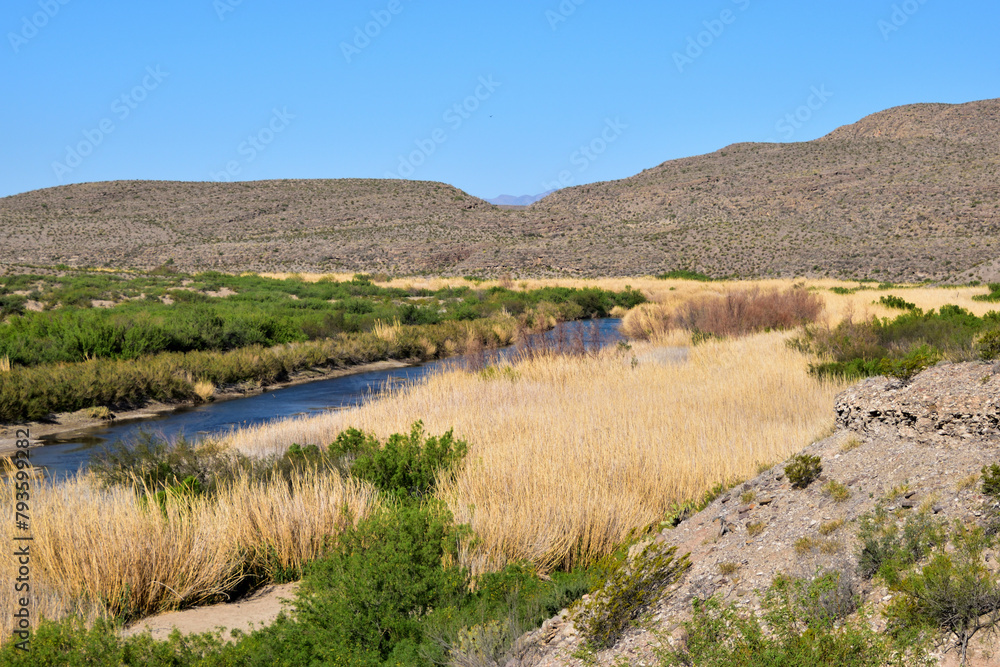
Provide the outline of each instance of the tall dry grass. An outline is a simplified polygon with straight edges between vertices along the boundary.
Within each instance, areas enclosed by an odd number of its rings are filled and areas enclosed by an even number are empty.
[[[211,499],[169,499],[162,513],[158,504],[143,502],[132,488],[120,486],[104,489],[90,473],[54,483],[39,480],[31,482],[31,576],[34,622],[41,616],[57,619],[69,614],[81,614],[90,620],[101,614],[137,617],[225,596],[251,572],[258,576],[277,569],[295,569],[318,556],[327,535],[337,535],[345,526],[367,515],[377,501],[372,486],[323,474],[305,473],[290,485],[284,481],[258,482],[243,477]],[[1,502],[13,508],[15,491],[11,480],[0,481]],[[0,587],[0,608],[15,609],[15,595],[11,586]],[[0,565],[0,580],[14,581],[14,562],[6,557]],[[12,521],[0,522],[0,542],[13,545]],[[0,631],[6,637],[11,629],[11,617],[4,614]]]
[[[723,295],[699,296],[672,307],[659,303],[646,303],[625,314],[622,324],[622,333],[633,339],[656,340],[677,329],[722,337],[735,336],[772,329],[785,330],[815,321],[824,308],[823,299],[816,293],[800,288],[784,290],[763,290],[757,287],[729,292]]]
[[[833,398],[842,386],[816,380],[807,374],[808,358],[787,348],[784,334],[772,333],[701,345],[688,350],[686,363],[631,361],[658,358],[654,345],[636,343],[631,351],[607,350],[596,356],[536,355],[499,374],[455,369],[426,379],[417,385],[393,389],[388,395],[358,408],[242,430],[232,435],[228,443],[252,455],[284,451],[292,442],[326,445],[343,429],[354,426],[384,436],[407,429],[414,420],[422,419],[429,433],[451,428],[471,445],[466,465],[454,482],[445,484],[439,491],[460,522],[468,522],[481,539],[464,547],[463,562],[475,571],[494,569],[512,561],[527,559],[544,571],[605,555],[633,530],[661,519],[674,503],[697,498],[716,483],[752,477],[759,464],[781,461],[827,431],[833,424]]]

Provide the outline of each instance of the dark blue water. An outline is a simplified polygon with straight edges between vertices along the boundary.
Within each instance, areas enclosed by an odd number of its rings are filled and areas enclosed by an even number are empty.
[[[211,403],[183,409],[152,418],[119,423],[39,438],[45,445],[31,450],[32,465],[44,467],[50,475],[62,475],[74,472],[88,464],[92,456],[101,451],[102,444],[134,438],[141,429],[170,439],[183,435],[190,439],[198,439],[248,425],[258,425],[294,416],[312,414],[355,406],[373,398],[389,384],[413,382],[428,374],[440,371],[454,364],[483,363],[482,359],[446,359],[411,367],[367,372],[287,387],[249,397]],[[582,337],[588,349],[598,345],[614,344],[621,339],[618,319],[602,319],[580,323],[569,323],[544,335],[547,340],[571,347]],[[485,354],[489,358],[506,357],[517,352],[511,347]]]

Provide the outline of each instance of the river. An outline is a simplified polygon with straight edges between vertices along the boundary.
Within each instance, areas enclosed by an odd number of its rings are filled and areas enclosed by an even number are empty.
[[[253,396],[184,408],[152,418],[112,424],[65,433],[40,437],[43,446],[31,450],[32,466],[44,467],[50,476],[62,476],[86,467],[93,456],[101,451],[104,444],[133,438],[142,430],[170,439],[183,435],[190,439],[198,439],[227,432],[235,428],[266,423],[294,416],[312,414],[355,406],[373,398],[390,383],[412,382],[457,363],[462,363],[462,359],[444,359],[410,367],[366,372],[285,387]],[[621,320],[608,318],[567,324],[545,334],[547,340],[573,341],[583,334],[587,346],[614,344],[622,338],[617,328]],[[509,347],[489,354],[503,358],[514,353],[515,348]]]

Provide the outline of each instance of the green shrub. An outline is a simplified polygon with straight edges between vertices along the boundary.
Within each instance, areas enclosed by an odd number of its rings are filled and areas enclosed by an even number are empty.
[[[942,359],[961,361],[988,357],[1000,351],[994,349],[1000,336],[1000,313],[992,312],[980,318],[958,306],[943,306],[937,311],[924,312],[917,307],[894,318],[874,318],[861,322],[846,319],[834,327],[806,327],[804,333],[788,343],[794,348],[830,359],[810,366],[811,372],[821,377],[841,377],[849,379],[879,375],[886,375],[906,379]]]
[[[900,576],[891,588],[901,594],[888,609],[886,614],[894,631],[899,634],[911,634],[923,627],[939,628],[953,637],[961,656],[962,664],[966,664],[969,641],[980,631],[995,632],[1000,625],[1000,576],[986,566],[983,555],[985,547],[993,545],[980,530],[959,529],[951,537],[955,548],[948,552],[938,550],[928,564],[915,571]]]
[[[425,436],[422,421],[414,423],[408,435],[392,434],[383,445],[372,435],[353,429],[342,432],[329,447],[330,455],[336,459],[351,458],[350,471],[353,476],[370,482],[388,496],[402,500],[429,497],[435,488],[438,476],[452,471],[464,457],[468,448],[466,442],[454,439],[451,429],[438,437]]]
[[[1000,358],[1000,329],[984,333],[976,342],[976,349],[981,359],[986,360],[992,360]]]
[[[900,572],[928,555],[934,546],[946,540],[943,523],[935,521],[926,511],[908,515],[901,528],[880,502],[872,513],[862,516],[859,520],[858,541],[859,545],[858,558],[859,573],[866,579],[878,575],[891,584],[897,580]]]
[[[656,278],[665,280],[668,279],[678,279],[702,282],[710,282],[715,280],[715,279],[702,273],[697,272],[684,269],[678,269],[656,275]]]
[[[705,601],[695,599],[692,619],[684,624],[685,636],[678,646],[659,650],[661,665],[711,667],[877,667],[921,664],[920,649],[912,649],[872,630],[865,614],[850,622],[841,620],[856,609],[857,603],[850,586],[845,586],[843,573],[828,572],[808,581],[778,576],[762,598],[763,616],[759,619],[751,610],[741,610],[732,604],[724,606],[717,596]]]
[[[799,454],[792,457],[792,462],[785,466],[784,471],[794,489],[804,489],[816,479],[822,472],[821,460],[819,456],[803,454]]]
[[[1000,302],[1000,283],[991,283],[987,285],[991,293],[973,296],[973,300],[987,302]]]
[[[850,498],[851,494],[850,490],[844,485],[834,480],[831,480],[822,487],[822,491],[829,496],[836,502],[844,502]]]
[[[904,310],[912,310],[916,308],[915,303],[908,302],[901,298],[893,295],[885,295],[879,298],[878,303],[890,308]]]
[[[603,649],[612,647],[637,618],[658,600],[663,590],[682,576],[690,566],[688,555],[675,559],[676,547],[668,547],[653,541],[632,559],[622,559],[612,563],[598,581],[588,602],[578,609],[574,622],[592,648]]]
[[[1000,465],[994,463],[989,466],[984,466],[981,471],[982,475],[982,485],[981,489],[983,494],[991,496],[996,499],[1000,499]]]
[[[26,650],[19,649],[14,641],[7,641],[0,650],[0,664],[12,667],[48,667],[54,665],[81,666],[88,665],[114,667],[183,667],[210,664],[205,658],[217,654],[224,644],[217,633],[182,636],[176,630],[167,641],[154,641],[147,633],[121,639],[116,625],[104,620],[98,620],[89,630],[78,617],[57,622],[42,620],[30,639]],[[222,667],[223,663],[211,663]]]

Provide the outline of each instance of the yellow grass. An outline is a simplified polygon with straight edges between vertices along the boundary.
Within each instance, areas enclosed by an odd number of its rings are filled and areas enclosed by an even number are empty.
[[[688,362],[676,363],[649,344],[635,344],[630,351],[606,351],[598,358],[543,357],[517,364],[516,373],[485,375],[456,369],[430,377],[417,385],[393,389],[388,396],[357,408],[237,431],[227,442],[248,453],[261,455],[283,451],[292,443],[326,445],[343,429],[354,426],[383,436],[408,430],[413,420],[422,419],[429,434],[452,429],[471,445],[466,465],[454,482],[439,490],[460,522],[468,522],[482,540],[464,550],[463,562],[477,572],[497,568],[510,561],[525,559],[546,570],[605,555],[634,529],[660,520],[674,503],[696,498],[717,482],[752,477],[759,464],[778,462],[830,430],[833,420],[833,397],[842,386],[818,381],[807,374],[808,359],[786,347],[784,335],[773,333],[691,347]]]
[[[9,372],[11,369],[11,363],[7,354],[0,358],[0,372]]]
[[[372,487],[332,476],[306,473],[290,487],[285,481],[264,483],[241,479],[214,500],[167,501],[165,518],[155,503],[149,509],[130,488],[116,487],[104,490],[90,473],[56,483],[30,482],[31,574],[34,621],[40,616],[55,618],[81,612],[88,620],[107,609],[144,615],[227,594],[250,564],[294,569],[319,555],[325,535],[335,535],[348,523],[367,515],[377,500]],[[0,482],[0,501],[13,508],[15,491],[11,479]],[[13,586],[0,587],[0,606],[11,611],[16,607]],[[13,558],[0,561],[0,581],[13,582],[15,575]],[[13,521],[0,522],[0,542],[13,545]],[[7,637],[11,629],[11,615],[6,613],[0,623],[0,633]]]
[[[215,393],[216,389],[215,385],[211,381],[203,380],[195,383],[193,388],[195,393],[201,400],[206,402],[212,399]]]

